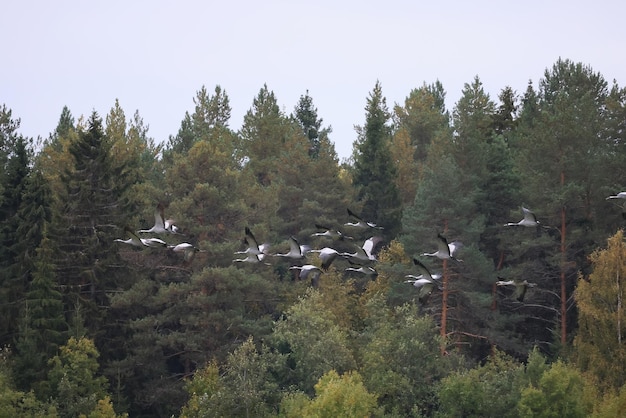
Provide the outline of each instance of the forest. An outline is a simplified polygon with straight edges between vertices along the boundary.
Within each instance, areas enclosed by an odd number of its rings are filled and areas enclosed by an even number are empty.
[[[75,115],[63,107],[57,126],[46,137],[30,138],[20,135],[20,119],[6,103],[0,107],[0,417],[616,417],[626,412],[626,313],[623,300],[626,283],[626,192],[626,140],[626,90],[584,64],[560,58],[521,93],[504,86],[496,99],[486,94],[478,76],[466,84],[454,109],[446,109],[444,87],[439,81],[410,89],[403,103],[388,105],[380,81],[364,94],[364,122],[357,126],[352,156],[340,162],[332,141],[332,127],[326,125],[307,90],[289,115],[267,84],[260,88],[238,131],[230,127],[231,108],[226,90],[199,88],[175,135],[157,143],[137,110],[129,117],[117,100],[107,114]]]

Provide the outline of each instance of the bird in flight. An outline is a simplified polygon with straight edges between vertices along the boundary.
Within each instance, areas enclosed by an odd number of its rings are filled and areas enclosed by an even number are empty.
[[[539,222],[536,217],[534,213],[530,210],[522,206],[521,208],[523,213],[523,219],[518,222],[510,222],[505,224],[505,226],[515,226],[534,227],[538,226]]]
[[[269,249],[270,245],[267,243],[259,244],[249,227],[245,227],[245,237],[243,241],[248,247],[243,251],[238,251],[234,254],[252,254],[262,256],[261,259],[266,255]]]
[[[283,257],[294,259],[302,259],[306,257],[306,255],[311,249],[308,245],[300,245],[295,237],[289,237],[290,250],[286,253],[279,254],[274,254],[274,256]]]
[[[325,271],[328,269],[333,262],[340,254],[337,250],[329,247],[325,247],[319,250],[311,250],[310,253],[318,253],[319,257],[321,261],[321,269]]]
[[[167,243],[159,238],[140,238],[128,227],[123,228],[128,234],[131,237],[125,240],[121,239],[116,239],[113,241],[123,243],[131,245],[138,247],[167,247]]]
[[[362,247],[357,247],[355,253],[340,253],[341,256],[345,258],[354,263],[360,263],[373,261],[377,261],[376,257],[373,252],[375,248],[383,239],[382,237],[372,236],[365,241]]]
[[[319,287],[319,279],[322,272],[320,268],[314,265],[307,264],[300,266],[292,266],[288,269],[293,270],[299,270],[298,277],[301,280],[305,280],[310,277],[312,287]]]
[[[439,234],[437,236],[437,241],[438,247],[437,251],[430,253],[422,253],[421,256],[426,256],[435,257],[444,260],[448,259],[452,259],[460,262],[461,260],[457,259],[456,256],[457,253],[463,245],[460,241],[455,241],[448,243],[447,239],[443,235]]]
[[[406,283],[412,283],[414,287],[418,290],[418,299],[420,303],[424,304],[435,288],[440,288],[439,284],[435,282],[435,275],[432,275],[425,265],[418,260],[414,258],[413,261],[420,275],[406,275],[407,278]]]
[[[348,222],[343,225],[356,228],[366,229],[369,228],[379,229],[383,229],[383,227],[377,225],[377,224],[363,220],[362,218],[353,212],[348,208],[347,211],[349,216],[353,218],[354,218],[355,222]]]
[[[352,240],[353,238],[349,236],[344,235],[341,231],[337,230],[319,224],[315,224],[316,228],[323,230],[323,232],[317,232],[310,235],[313,237],[318,236],[327,237],[340,240]]]
[[[608,196],[606,199],[606,200],[617,199],[621,199],[626,200],[626,192],[620,192],[615,195]]]
[[[515,290],[512,296],[518,301],[523,302],[526,293],[528,288],[537,286],[537,283],[529,283],[526,279],[522,280],[502,280],[502,278],[498,278],[501,279],[496,282],[496,286],[515,286]]]
[[[172,219],[165,219],[164,212],[164,208],[163,204],[159,203],[155,210],[154,216],[155,220],[154,225],[150,229],[142,230],[137,231],[140,233],[150,233],[163,234],[167,233],[172,234],[180,234],[180,230],[178,226],[175,225],[175,221]]]

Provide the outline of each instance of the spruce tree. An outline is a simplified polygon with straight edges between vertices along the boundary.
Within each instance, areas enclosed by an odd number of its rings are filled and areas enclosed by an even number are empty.
[[[357,192],[357,198],[362,204],[362,217],[379,225],[385,228],[384,234],[389,239],[393,238],[399,233],[402,211],[400,197],[395,183],[397,174],[395,165],[390,153],[391,128],[388,123],[390,116],[380,82],[377,81],[367,100],[365,125],[360,129],[360,138],[354,145],[353,156],[354,160],[353,173],[353,184]]]
[[[22,237],[18,233],[19,225],[18,212],[22,204],[30,167],[29,151],[26,145],[26,140],[18,135],[14,138],[7,138],[9,142],[13,142],[14,146],[10,151],[5,165],[2,178],[3,182],[0,197],[0,312],[5,319],[0,326],[0,343],[8,344],[14,337],[17,327],[20,304],[23,299],[27,283],[21,271],[23,267],[20,262],[23,258],[20,253]]]
[[[45,381],[48,370],[48,360],[57,354],[59,348],[66,340],[67,325],[65,319],[61,292],[57,288],[57,283],[53,261],[53,255],[52,242],[46,238],[44,230],[44,236],[37,250],[31,281],[22,306],[19,335],[15,345],[15,353],[13,369],[16,383],[21,389],[26,391],[32,389],[40,396],[45,392]]]
[[[69,151],[72,158],[72,166],[66,168],[62,178],[65,188],[59,202],[60,206],[55,212],[51,237],[55,242],[58,278],[64,292],[64,301],[66,309],[71,312],[79,303],[86,308],[86,326],[92,332],[101,331],[100,327],[108,305],[107,292],[126,287],[132,278],[125,274],[123,265],[120,261],[114,239],[119,237],[120,225],[124,225],[125,201],[121,198],[129,185],[113,171],[113,163],[111,159],[111,144],[102,127],[102,120],[94,110],[89,119],[87,129],[80,131],[77,139],[70,144]]]
[[[70,110],[67,106],[64,106],[58,122],[54,132],[50,134],[49,138],[46,142],[46,145],[52,146],[57,152],[62,150],[62,145],[61,138],[67,138],[69,133],[75,130],[75,122]]]
[[[317,108],[314,106],[312,98],[307,90],[305,95],[302,95],[294,109],[293,116],[301,127],[303,132],[308,139],[310,144],[309,150],[309,154],[312,158],[316,158],[319,156],[322,145],[322,141],[332,132],[332,128],[322,128],[323,119],[319,118]]]

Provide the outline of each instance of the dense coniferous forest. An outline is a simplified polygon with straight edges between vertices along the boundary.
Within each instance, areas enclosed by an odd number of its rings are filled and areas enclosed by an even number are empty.
[[[130,117],[116,100],[108,113],[74,117],[75,109],[64,108],[55,129],[45,138],[27,138],[20,134],[20,119],[6,103],[0,109],[0,400],[0,416],[129,417],[349,417],[617,417],[626,409],[626,314],[623,301],[626,285],[626,245],[622,230],[626,222],[626,182],[626,89],[608,81],[587,65],[560,58],[521,93],[504,86],[496,99],[486,94],[478,76],[466,84],[453,110],[445,107],[445,88],[438,82],[411,89],[403,103],[388,105],[379,81],[365,97],[363,119],[349,160],[338,161],[331,132],[307,91],[288,115],[268,85],[261,86],[238,131],[229,126],[231,111],[227,92],[217,85],[212,91],[202,86],[193,98],[193,110],[184,115],[178,132],[162,143],[155,142],[138,110]]]

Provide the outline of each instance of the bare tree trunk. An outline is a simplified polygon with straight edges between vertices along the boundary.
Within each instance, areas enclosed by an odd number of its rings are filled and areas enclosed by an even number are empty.
[[[441,354],[444,355],[446,351],[447,323],[447,310],[448,290],[449,274],[447,266],[447,259],[444,259],[443,262],[442,293],[442,301],[441,324],[440,331],[442,340],[441,345]],[[444,235],[447,233],[448,225],[447,219],[444,222]]]
[[[566,253],[566,214],[565,205],[562,205],[561,210],[561,244],[560,248],[561,254],[560,279],[561,293],[561,344],[565,346],[567,337],[567,303],[566,280],[566,264],[567,260]],[[564,187],[565,179],[564,172],[561,170],[561,187]]]
[[[620,278],[621,260],[618,264],[616,281],[617,291],[617,332],[618,342],[621,347],[622,342],[621,329],[621,318],[622,302],[622,298],[620,282]],[[623,352],[621,349],[619,353]]]
[[[443,260],[443,264],[442,297],[441,327],[440,329],[442,341],[441,346],[441,354],[444,355],[446,350],[446,346],[447,322],[447,311],[448,289],[449,274],[447,266],[447,260]]]

